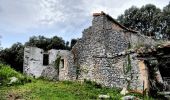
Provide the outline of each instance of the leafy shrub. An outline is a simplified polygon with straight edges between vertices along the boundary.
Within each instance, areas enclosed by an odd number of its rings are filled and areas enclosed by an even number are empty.
[[[16,71],[9,66],[8,65],[0,64],[0,83],[3,85],[8,85],[6,84],[10,82],[10,78],[13,77],[14,77],[18,78],[18,81],[14,84],[23,84],[29,82],[31,82],[32,79],[29,77],[27,77]]]
[[[11,68],[10,67],[10,66],[2,64],[0,64],[0,76],[5,79],[9,79],[7,78],[15,76],[16,77],[21,77],[22,75],[16,71]]]

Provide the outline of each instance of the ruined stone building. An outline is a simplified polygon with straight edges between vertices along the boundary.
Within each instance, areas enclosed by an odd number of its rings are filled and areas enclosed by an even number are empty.
[[[39,48],[35,47],[26,47],[24,50],[24,64],[23,71],[28,75],[36,77],[36,78],[41,77],[45,77],[50,80],[74,80],[76,75],[74,75],[76,70],[77,69],[72,69],[74,68],[73,59],[73,55],[70,51],[66,50],[56,50],[52,49],[48,51],[45,52],[45,51]],[[57,58],[57,57],[61,57],[60,60],[59,68],[55,68],[55,62]]]
[[[139,59],[136,50],[131,49],[143,45],[154,45],[155,41],[151,38],[144,36],[133,30],[128,29],[119,23],[106,13],[102,12],[100,13],[94,13],[93,15],[92,26],[91,26],[83,31],[83,35],[73,47],[71,51],[63,50],[55,50],[53,49],[45,52],[41,49],[34,47],[26,47],[24,51],[24,73],[32,76],[39,77],[43,76],[49,79],[62,80],[85,80],[83,79],[94,81],[105,86],[122,88],[128,84],[131,89],[140,90],[149,88],[148,73],[148,69],[145,63],[144,64],[144,59]],[[61,56],[59,67],[56,68],[55,61]],[[161,77],[159,71],[158,72],[158,78]],[[160,82],[163,79],[159,78]]]

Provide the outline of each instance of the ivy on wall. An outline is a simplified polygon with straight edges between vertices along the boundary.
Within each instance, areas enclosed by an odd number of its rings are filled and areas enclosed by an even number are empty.
[[[126,74],[130,71],[131,71],[132,68],[131,63],[131,59],[129,53],[127,57],[127,62],[125,62],[125,64],[123,66],[123,70],[124,74]]]
[[[127,59],[123,66],[123,69],[124,75],[127,75],[131,70],[132,69],[131,62],[130,54],[128,54],[127,57]],[[130,81],[132,78],[132,74],[130,72],[130,79],[128,76],[126,79],[127,85],[127,89],[130,89]]]
[[[60,57],[57,53],[56,59],[54,64],[55,68],[57,70],[58,76],[59,74],[59,68],[60,64],[61,56]]]

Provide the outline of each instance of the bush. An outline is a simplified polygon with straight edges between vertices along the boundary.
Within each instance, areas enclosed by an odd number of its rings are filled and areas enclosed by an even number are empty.
[[[0,64],[0,74],[1,76],[6,78],[9,77],[16,76],[20,76],[21,74],[11,68],[10,67],[10,66],[2,64]]]
[[[9,66],[8,65],[0,64],[0,81],[1,85],[8,85],[6,84],[10,82],[10,78],[13,77],[19,78],[17,79],[19,80],[15,83],[13,84],[23,84],[29,82],[31,82],[32,79],[23,75],[20,73],[16,71]]]

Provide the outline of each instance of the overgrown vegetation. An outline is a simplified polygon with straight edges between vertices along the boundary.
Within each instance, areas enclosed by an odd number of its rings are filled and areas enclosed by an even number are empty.
[[[55,68],[57,71],[58,76],[59,74],[60,66],[61,56],[57,54],[56,57],[56,59],[54,63]]]
[[[78,66],[73,66],[76,67],[76,78],[77,80],[79,76],[81,71],[80,68],[80,66],[76,65]]]
[[[61,56],[57,55],[56,58],[55,63],[54,61],[55,65],[54,63],[55,66],[55,69],[58,70],[59,70],[60,63],[61,59]]]
[[[19,98],[27,100],[87,100],[92,99],[94,100],[98,98],[98,95],[103,94],[109,95],[113,98],[110,100],[118,100],[122,97],[116,89],[101,87],[97,87],[92,84],[87,82],[87,83],[73,82],[66,81],[60,82],[52,82],[41,80],[37,80],[37,81],[23,85],[17,86],[6,87],[2,87],[0,90],[0,95],[2,99],[6,100],[5,97],[11,95],[15,98]]]
[[[127,57],[127,61],[124,63],[123,68],[124,74],[126,74],[130,71],[131,71],[132,66],[131,65],[131,61],[130,54],[128,54]]]
[[[119,99],[123,96],[121,95],[120,94],[120,90],[115,88],[109,88],[101,86],[101,85],[94,82],[88,80],[84,80],[84,82],[83,83],[78,81],[70,82],[72,81],[60,81],[56,82],[39,79],[36,80],[25,76],[20,73],[19,73],[8,66],[3,64],[0,64],[0,73],[1,79],[4,81],[0,81],[0,83],[4,83],[0,85],[0,99],[3,100],[9,99],[10,100],[16,99],[33,100],[95,100],[99,99],[99,95],[109,95],[111,98],[108,100],[121,100]],[[14,84],[10,85],[6,84],[9,82],[9,78],[12,77],[16,77],[18,78],[18,82]],[[129,95],[134,95],[141,98],[143,97],[140,95],[135,94],[131,94]],[[151,99],[147,99],[145,100],[149,100]]]
[[[23,64],[24,46],[33,46],[41,48],[46,51],[50,49],[63,49],[70,50],[78,40],[72,38],[70,46],[68,41],[66,42],[60,37],[55,36],[51,38],[47,38],[43,36],[32,36],[29,41],[24,44],[18,43],[13,44],[10,48],[2,49],[2,51],[0,47],[0,63],[5,63],[0,65],[0,99],[5,100],[9,97],[18,98],[29,100],[61,100],[59,99],[66,100],[77,100],[98,99],[98,94],[106,94],[111,96],[111,99],[116,100],[120,99],[121,95],[119,94],[119,90],[112,88],[103,87],[99,84],[86,80],[83,84],[79,82],[71,82],[67,81],[59,82],[53,82],[42,80],[38,80],[32,81],[33,79],[25,76],[17,71],[22,72],[23,68]],[[124,14],[118,17],[119,22],[123,23],[127,27],[136,30],[140,31],[142,34],[155,37],[156,39],[165,38],[170,39],[170,3],[166,6],[162,10],[151,4],[146,5],[140,8],[134,7],[134,6],[126,10]],[[156,96],[156,93],[162,89],[162,84],[156,81],[156,77],[157,65],[154,61],[147,61],[147,63],[149,70],[150,87],[151,86],[150,92],[152,96]],[[126,64],[124,66],[124,74],[128,74],[131,69],[131,62],[130,55],[128,55]],[[62,57],[58,56],[55,62],[56,69],[59,71],[59,67],[61,58]],[[17,82],[11,85],[8,84],[11,77],[15,77],[18,79]],[[78,78],[80,71],[88,72],[88,70],[77,67],[76,73]],[[151,48],[139,43],[136,48],[146,47],[145,51]],[[130,44],[128,49],[131,48]],[[147,98],[146,98],[146,100],[151,100]],[[130,81],[127,85],[129,86]],[[9,66],[4,64],[9,64]],[[142,96],[136,95],[140,97]],[[135,94],[130,94],[133,95]]]
[[[130,72],[132,68],[130,55],[129,53],[126,58],[127,59],[125,63],[123,65],[123,71],[124,75],[130,74],[130,77],[126,78],[127,85],[127,89],[130,90],[130,85],[132,78],[132,74]]]
[[[32,46],[36,47],[41,48],[46,51],[46,50],[55,49],[69,49],[69,42],[65,42],[61,37],[55,36],[51,38],[49,38],[42,36],[32,36],[34,37],[30,37],[29,41],[25,43],[25,46]]]
[[[4,49],[0,51],[0,59],[1,63],[8,64],[9,65],[16,70],[22,72],[23,68],[23,63],[24,49],[24,45],[23,45],[20,43],[16,43],[14,44],[9,48]]]
[[[8,84],[10,82],[10,78],[13,77],[19,78],[18,79],[18,81],[13,84],[11,84],[10,85],[23,84],[29,82],[31,82],[32,79],[23,75],[20,73],[16,71],[9,66],[8,65],[0,64],[0,84],[1,82],[0,86],[6,86],[10,84]]]

